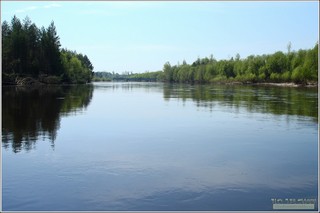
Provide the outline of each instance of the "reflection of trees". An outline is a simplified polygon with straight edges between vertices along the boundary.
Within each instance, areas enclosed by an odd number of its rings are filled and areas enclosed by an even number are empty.
[[[153,82],[115,82],[117,83],[111,82],[107,83],[103,82],[104,83],[96,83],[98,82],[94,83],[94,87],[99,89],[100,90],[111,90],[115,91],[121,89],[122,91],[129,92],[139,89],[143,90],[145,92],[158,92],[162,93],[162,87],[163,83]]]
[[[317,88],[300,88],[286,87],[256,86],[234,85],[193,85],[193,86],[181,84],[165,84],[163,93],[165,100],[170,100],[170,98],[176,98],[185,101],[189,99],[193,100],[198,107],[208,107],[212,109],[216,106],[225,106],[237,109],[244,108],[250,112],[271,113],[277,115],[295,115],[312,117],[316,123],[317,122],[318,112],[318,107]]]
[[[75,112],[79,109],[87,107],[91,100],[93,91],[93,85],[80,85],[78,86],[54,86],[32,87],[2,87],[2,141],[5,148],[9,147],[9,145],[12,141],[12,147],[14,152],[18,152],[22,149],[28,150],[32,149],[39,137],[48,138],[51,142],[53,147],[59,126],[61,113],[66,116],[71,112]]]
[[[89,104],[92,98],[93,92],[93,86],[91,85],[79,85],[77,86],[71,87],[69,92],[65,94],[64,100],[62,104],[61,111],[63,114],[67,114],[71,112],[76,112],[80,110],[85,109]]]

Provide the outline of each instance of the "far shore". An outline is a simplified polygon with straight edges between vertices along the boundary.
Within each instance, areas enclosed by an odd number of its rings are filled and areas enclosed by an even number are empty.
[[[289,82],[285,83],[251,83],[254,85],[261,85],[272,86],[287,87],[318,87],[318,83],[302,84],[300,84]]]
[[[249,85],[266,86],[270,86],[287,87],[318,87],[318,82],[299,83],[289,82],[254,82],[246,81],[248,82],[234,81],[215,81],[207,84],[218,84],[235,85]],[[200,83],[195,83],[198,84]]]
[[[63,85],[67,83],[63,82],[58,78],[54,76],[48,76],[45,78],[41,78],[37,79],[30,77],[18,77],[14,79],[10,79],[9,81],[4,81],[4,79],[2,79],[2,84],[3,86],[8,85],[25,86],[40,85],[48,85],[52,84],[59,85]],[[215,84],[236,85],[249,85],[268,86],[289,87],[318,87],[318,82],[309,82],[304,84],[300,84],[291,82],[284,82],[280,83],[272,82],[254,82],[228,81],[215,81],[217,82],[205,83],[206,84]],[[201,84],[203,83],[195,82],[195,84]],[[91,81],[94,82],[102,82],[100,81]],[[129,79],[127,82],[131,82]],[[138,82],[136,81],[131,81],[134,82]],[[112,81],[107,81],[110,82]]]

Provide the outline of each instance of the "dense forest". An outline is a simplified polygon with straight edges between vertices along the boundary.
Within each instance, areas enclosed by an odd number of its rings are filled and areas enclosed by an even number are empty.
[[[89,59],[86,55],[76,53],[76,52],[61,48],[60,39],[57,33],[56,28],[53,21],[47,28],[42,27],[40,30],[27,16],[22,22],[15,16],[11,19],[11,23],[4,21],[2,24],[2,84],[32,84],[37,82],[46,83],[85,83],[91,81],[93,74],[93,67]]]
[[[318,78],[318,43],[311,49],[305,50],[291,51],[291,43],[289,43],[287,47],[287,52],[285,53],[278,51],[273,54],[257,55],[251,55],[244,59],[241,59],[239,54],[228,60],[217,60],[212,57],[199,58],[191,64],[187,64],[184,60],[182,64],[172,65],[168,62],[164,64],[162,71],[150,72],[135,74],[127,74],[120,75],[121,78],[117,77],[116,79],[131,81],[154,81],[177,82],[200,83],[229,82],[255,83],[258,82],[273,82],[277,83],[286,82],[291,82],[301,84],[317,84]],[[114,80],[115,73],[108,73],[107,79]],[[100,72],[98,76],[95,75],[96,79],[101,80],[104,75]]]
[[[160,77],[169,82],[219,82],[223,81],[256,82],[292,82],[306,84],[318,82],[318,43],[313,48],[308,50],[291,51],[291,45],[289,42],[288,47],[288,52],[286,53],[279,51],[272,54],[259,56],[251,55],[244,59],[241,59],[238,53],[234,59],[233,57],[228,60],[215,60],[212,56],[209,58],[198,59],[190,65],[185,62],[185,61],[180,65],[171,66],[170,63],[166,63],[163,68],[164,76]]]

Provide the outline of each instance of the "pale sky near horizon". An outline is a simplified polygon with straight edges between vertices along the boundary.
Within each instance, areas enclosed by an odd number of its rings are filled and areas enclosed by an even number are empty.
[[[94,66],[94,71],[110,71],[121,73],[125,71],[140,72],[161,70],[165,62],[169,61],[173,65],[184,60],[190,64],[198,58],[208,57],[212,54],[215,59],[229,59],[239,53],[242,58],[252,55],[270,54],[280,50],[286,52],[287,44],[291,41],[293,50],[313,48],[318,40],[318,1],[306,2],[287,1],[283,2],[262,2],[258,1],[238,2],[213,2],[203,1],[197,2],[193,1],[189,2],[149,1],[142,2],[74,1],[1,1],[1,23],[5,20],[10,22],[14,14],[22,20],[27,16],[40,28],[49,26],[50,22],[54,21],[62,47],[82,53],[87,55]]]

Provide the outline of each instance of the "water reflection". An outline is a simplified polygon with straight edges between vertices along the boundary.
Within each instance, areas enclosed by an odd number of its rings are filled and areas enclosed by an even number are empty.
[[[188,100],[192,100],[196,103],[197,107],[207,107],[213,110],[217,105],[220,106],[229,107],[238,110],[243,106],[248,112],[269,113],[275,115],[292,115],[312,117],[315,122],[317,122],[318,114],[318,97],[317,88],[297,88],[289,87],[259,86],[233,85],[195,85],[191,86],[183,84],[165,84],[163,90],[164,99],[168,101],[171,99],[180,99],[184,102]]]
[[[79,85],[77,86],[52,86],[30,87],[2,87],[2,140],[4,148],[9,148],[10,144],[12,145],[12,149],[14,152],[18,152],[22,149],[28,150],[32,149],[39,138],[46,138],[50,140],[53,147],[54,143],[60,124],[60,117],[76,113],[87,107],[92,99],[93,89],[93,85]]]
[[[162,93],[163,91],[163,83],[149,82],[148,83],[144,82],[125,82],[107,83],[101,82],[103,83],[96,82],[98,83],[94,83],[94,87],[102,91],[105,90],[110,90],[115,91],[121,89],[121,91],[133,91],[137,89],[141,89],[145,92],[157,92]]]
[[[314,115],[317,110],[317,93],[316,89],[213,85],[173,85],[157,83],[100,83],[87,87],[55,87],[54,91],[38,90],[19,91],[22,88],[5,88],[3,98],[3,130],[7,130],[5,146],[9,147],[14,138],[14,145],[21,145],[16,151],[26,148],[31,149],[33,144],[27,146],[26,138],[31,136],[31,131],[40,142],[42,133],[56,143],[55,151],[37,141],[37,148],[32,153],[22,152],[17,155],[8,150],[3,151],[3,206],[5,210],[53,211],[110,210],[183,210],[272,210],[271,198],[317,198],[317,165],[317,121]],[[25,117],[21,126],[19,115]],[[50,120],[51,125],[44,123],[45,119]],[[27,100],[35,96],[37,101]],[[60,120],[61,116],[69,117]]]
[[[79,113],[88,106],[92,98],[93,89],[96,88],[100,91],[106,90],[115,92],[118,90],[130,92],[141,90],[145,93],[162,93],[164,100],[168,101],[173,100],[180,100],[184,103],[189,100],[193,101],[197,107],[205,108],[212,111],[219,107],[230,108],[237,112],[243,109],[251,113],[266,113],[274,115],[286,115],[288,120],[292,115],[312,118],[313,122],[317,122],[318,114],[318,100],[316,88],[284,88],[263,86],[217,85],[198,85],[176,84],[148,83],[138,83],[97,83],[93,85],[65,86],[21,87],[2,87],[2,139],[4,148],[8,148],[12,144],[13,152],[19,152],[21,149],[30,150],[38,139],[45,138],[50,140],[53,147],[60,123],[60,117]]]

